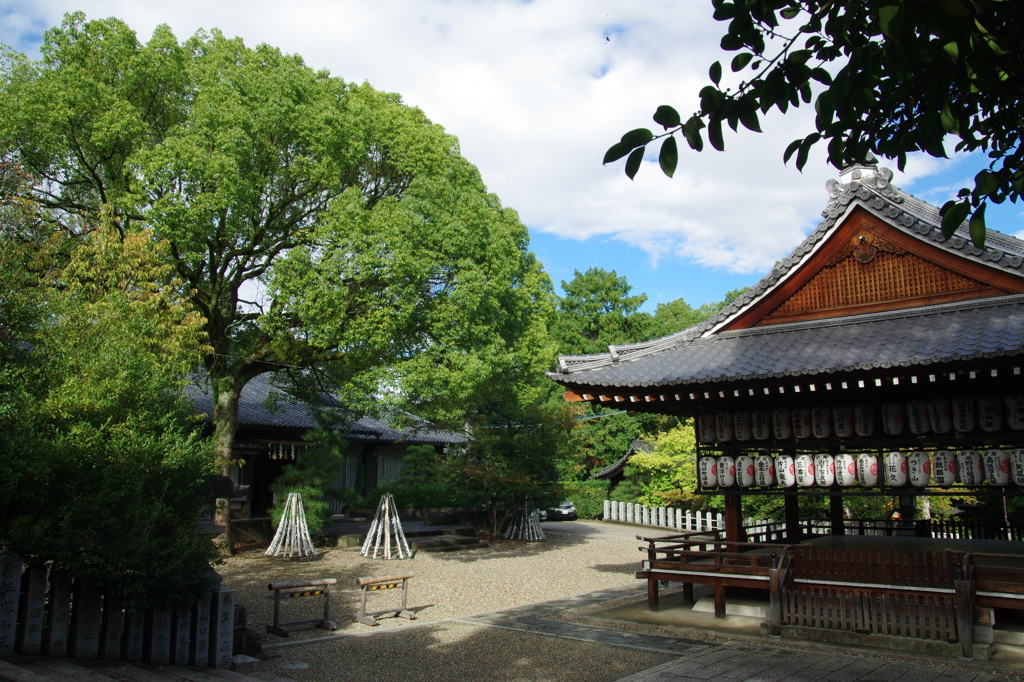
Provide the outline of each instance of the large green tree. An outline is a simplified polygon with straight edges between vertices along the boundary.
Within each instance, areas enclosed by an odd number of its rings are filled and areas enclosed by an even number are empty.
[[[710,83],[699,92],[699,109],[684,119],[672,105],[659,106],[653,118],[663,132],[656,134],[645,127],[628,132],[606,152],[605,163],[626,157],[625,172],[634,178],[648,144],[662,138],[659,157],[662,170],[671,177],[678,164],[677,132],[695,150],[702,151],[705,138],[719,152],[725,149],[723,126],[761,131],[760,116],[774,108],[782,112],[814,102],[815,130],[794,141],[785,152],[785,160],[795,156],[797,168],[804,167],[811,147],[821,141],[827,145],[828,160],[838,168],[866,161],[871,153],[894,159],[902,170],[910,152],[946,158],[952,139],[956,151],[985,153],[985,158],[971,188],[965,188],[943,206],[943,230],[948,236],[970,215],[970,234],[976,245],[984,244],[986,204],[1018,201],[1024,191],[1024,149],[1021,145],[1021,120],[1024,115],[1024,0],[711,0],[715,19],[728,23],[721,40],[721,49],[735,53],[727,66],[742,76],[741,82],[723,75],[723,63],[716,61],[709,68]]]
[[[201,357],[213,389],[216,452],[223,469],[231,459],[240,391],[253,376],[283,368],[315,371],[319,389],[346,389],[348,404],[407,398],[430,416],[456,417],[465,406],[479,400],[489,382],[531,354],[524,344],[539,337],[534,314],[543,298],[544,273],[527,249],[528,235],[515,214],[487,192],[476,169],[459,154],[457,141],[395,95],[346,82],[265,44],[252,49],[213,30],[179,43],[166,26],[158,27],[146,45],[119,19],[88,21],[78,13],[46,33],[40,63],[9,52],[0,66],[0,142],[38,180],[33,195],[62,230],[75,232],[82,217],[97,216],[106,206],[123,236],[145,227],[169,244],[167,257],[203,317],[211,351]]]

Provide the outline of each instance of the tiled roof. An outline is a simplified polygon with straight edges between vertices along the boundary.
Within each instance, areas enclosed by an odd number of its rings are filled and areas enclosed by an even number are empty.
[[[238,426],[243,427],[292,429],[304,431],[316,428],[317,423],[309,406],[272,384],[268,375],[261,375],[247,382],[240,397],[238,411]],[[399,442],[410,444],[449,444],[466,442],[465,434],[436,430],[429,423],[406,414],[401,427],[391,425],[386,419],[362,416],[348,426],[345,437],[350,441]],[[200,380],[189,387],[188,392],[198,413],[211,416],[213,411],[212,394],[204,381]],[[339,417],[345,417],[336,400],[328,396],[324,403],[331,405]]]
[[[603,479],[610,478],[622,471],[630,458],[638,451],[649,453],[653,452],[653,445],[647,441],[640,439],[634,439],[631,443],[625,455],[615,462],[592,474],[591,479]]]
[[[889,184],[893,172],[870,165],[853,167],[844,171],[842,181],[830,180],[827,184],[830,199],[823,213],[824,220],[789,256],[779,261],[767,275],[721,311],[704,322],[668,336],[640,343],[609,346],[608,353],[580,356],[563,356],[558,359],[558,372],[548,372],[549,377],[561,383],[584,383],[578,379],[599,368],[614,368],[623,362],[649,356],[657,356],[689,345],[697,339],[711,339],[726,322],[758,301],[782,282],[823,243],[828,235],[854,207],[858,206],[878,216],[897,229],[958,256],[1024,277],[1024,241],[989,229],[984,250],[975,247],[970,239],[966,221],[948,241],[942,236],[938,209]],[[902,319],[922,312],[912,309],[891,313]],[[751,332],[758,335],[767,334],[767,326]],[[817,322],[814,327],[823,327],[829,323]],[[660,362],[654,359],[644,365]],[[619,376],[611,370],[610,375]]]
[[[812,375],[931,364],[970,359],[1020,355],[1024,346],[1024,294],[968,302],[929,306],[906,310],[722,332],[711,336],[676,340],[674,345],[628,359],[564,373],[548,373],[557,382],[576,386],[639,387],[663,387]]]

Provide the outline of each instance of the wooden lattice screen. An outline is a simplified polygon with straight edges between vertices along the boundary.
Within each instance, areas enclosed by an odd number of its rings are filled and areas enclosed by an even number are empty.
[[[985,289],[986,285],[976,280],[938,266],[918,256],[902,251],[879,250],[869,263],[861,263],[854,255],[850,254],[826,266],[763,320],[760,324],[767,324],[807,314],[884,303],[908,302],[928,299],[937,296],[947,297]]]

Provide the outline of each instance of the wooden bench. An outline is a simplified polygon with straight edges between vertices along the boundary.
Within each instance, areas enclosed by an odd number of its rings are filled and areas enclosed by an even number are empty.
[[[659,607],[659,582],[679,582],[684,584],[684,598],[689,602],[693,601],[692,585],[697,584],[709,584],[714,588],[715,618],[725,618],[727,588],[731,587],[770,590],[770,569],[779,563],[779,556],[787,551],[787,545],[724,542],[706,533],[692,532],[682,534],[654,537],[637,536],[638,540],[647,541],[647,546],[639,549],[647,552],[647,558],[635,575],[639,579],[647,579],[648,608],[655,612]]]

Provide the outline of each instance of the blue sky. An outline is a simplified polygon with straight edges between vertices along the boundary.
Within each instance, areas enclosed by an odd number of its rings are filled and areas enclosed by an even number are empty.
[[[145,42],[157,24],[168,23],[181,41],[201,29],[217,28],[252,45],[264,42],[303,56],[307,64],[354,82],[368,81],[377,88],[398,93],[460,139],[462,153],[479,167],[486,183],[530,228],[533,248],[556,285],[593,265],[615,271],[648,297],[647,309],[683,296],[693,306],[720,299],[729,290],[753,284],[817,225],[826,202],[825,181],[838,175],[816,151],[802,173],[781,162],[787,143],[811,131],[811,111],[766,116],[763,135],[746,132],[726,137],[727,153],[683,151],[675,179],[663,178],[652,158],[631,183],[618,165],[601,167],[603,151],[628,129],[647,125],[656,106],[671,103],[684,114],[694,109],[710,63],[727,57],[717,47],[722,28],[711,19],[710,0],[532,0],[292,0],[288,3],[259,0],[182,0],[172,3],[126,0],[6,0],[0,7],[0,41],[37,58],[42,30],[59,22],[66,11],[83,10],[89,18],[115,16],[127,22]],[[921,198],[939,206],[981,168],[970,159],[944,162],[918,157],[893,182]],[[990,207],[989,225],[1012,235],[1024,231],[1021,206]]]

